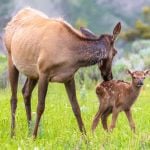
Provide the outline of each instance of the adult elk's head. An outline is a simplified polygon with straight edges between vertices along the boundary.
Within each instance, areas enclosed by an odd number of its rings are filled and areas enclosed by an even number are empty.
[[[102,35],[101,38],[102,39],[106,49],[107,53],[106,58],[102,59],[98,65],[100,70],[101,70],[101,74],[103,79],[105,80],[103,81],[107,81],[113,79],[112,68],[112,63],[113,59],[117,52],[117,51],[114,47],[114,45],[116,38],[120,32],[121,30],[121,25],[119,22],[115,27],[113,31],[113,35]]]
[[[113,79],[112,70],[112,63],[113,59],[117,52],[117,51],[114,47],[114,45],[116,38],[120,32],[121,30],[121,23],[119,23],[121,22],[117,23],[115,27],[114,26],[113,35],[105,34],[101,35],[98,39],[99,39],[98,41],[99,47],[101,51],[101,57],[99,62],[98,63],[99,69],[100,69],[103,80],[106,81]],[[88,29],[84,28],[81,27],[80,29],[83,34],[88,37],[93,39],[97,39],[97,36]]]

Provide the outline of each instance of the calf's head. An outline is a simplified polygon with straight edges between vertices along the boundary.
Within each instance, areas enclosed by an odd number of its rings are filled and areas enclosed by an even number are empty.
[[[137,71],[131,72],[133,71],[128,70],[128,72],[131,76],[132,78],[132,82],[134,85],[135,86],[139,88],[143,86],[145,77],[148,75],[150,75],[150,70],[141,71]]]

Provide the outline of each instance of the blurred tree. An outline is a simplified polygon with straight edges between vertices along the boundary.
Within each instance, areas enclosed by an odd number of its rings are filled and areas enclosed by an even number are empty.
[[[99,20],[96,18],[101,18],[99,17],[103,14],[102,13],[100,14],[98,13],[100,8],[97,4],[96,1],[90,0],[86,1],[88,0],[67,0],[67,6],[69,6],[65,11],[65,12],[67,11],[68,16],[67,18],[72,22],[73,25],[74,23],[77,28],[80,28],[80,26],[85,26],[89,28],[93,31],[97,31],[98,29]],[[71,17],[70,19],[69,17],[70,15]],[[102,9],[101,11],[103,11]]]
[[[0,0],[0,31],[1,33],[3,29],[10,18],[11,16],[11,14],[14,8],[14,1],[12,0]]]
[[[132,41],[136,39],[150,39],[150,6],[145,6],[142,11],[142,15],[141,19],[138,19],[135,23],[135,25],[133,29],[130,29],[122,34],[122,38],[128,41]]]

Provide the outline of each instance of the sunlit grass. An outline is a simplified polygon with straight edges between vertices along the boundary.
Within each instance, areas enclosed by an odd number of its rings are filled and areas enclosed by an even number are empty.
[[[83,91],[77,90],[77,94],[79,101],[83,118],[87,132],[87,137],[88,143],[84,142],[83,138],[80,133],[74,116],[67,96],[64,88],[63,84],[51,84],[50,83],[46,100],[46,106],[44,114],[41,121],[38,137],[35,141],[33,141],[31,135],[28,134],[28,130],[24,105],[23,99],[21,93],[21,88],[19,88],[18,97],[18,104],[16,116],[16,135],[12,140],[10,137],[10,98],[10,89],[1,90],[0,93],[0,143],[3,149],[49,149],[56,150],[83,149],[95,150],[104,149],[108,150],[133,149],[150,149],[150,86],[148,85],[149,81],[147,81],[141,94],[136,103],[133,107],[133,117],[136,124],[136,134],[133,134],[131,131],[124,113],[120,113],[115,130],[111,133],[106,133],[102,128],[101,123],[96,130],[95,134],[93,135],[90,130],[93,117],[97,111],[98,105],[98,101],[95,92],[95,88],[89,90],[83,89]],[[32,105],[32,109],[33,123],[34,125],[35,116],[37,101],[37,89],[33,92]],[[111,118],[110,116],[109,123],[110,123]]]

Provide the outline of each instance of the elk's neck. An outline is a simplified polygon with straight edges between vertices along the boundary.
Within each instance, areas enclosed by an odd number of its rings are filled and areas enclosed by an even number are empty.
[[[81,42],[80,43],[78,49],[79,58],[78,62],[80,67],[83,67],[93,65],[99,62],[101,62],[99,61],[105,58],[107,58],[107,50],[104,42],[102,41],[83,41]]]

